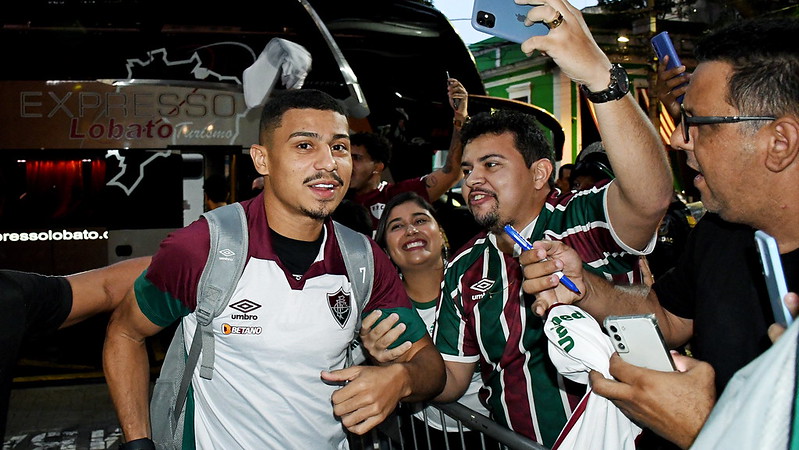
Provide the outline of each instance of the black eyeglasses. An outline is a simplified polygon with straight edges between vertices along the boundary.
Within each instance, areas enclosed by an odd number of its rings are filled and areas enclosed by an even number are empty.
[[[734,123],[746,121],[775,120],[777,117],[769,116],[688,116],[682,104],[680,106],[681,121],[683,132],[684,143],[688,143],[690,139],[690,126],[695,125],[715,124],[726,123]]]

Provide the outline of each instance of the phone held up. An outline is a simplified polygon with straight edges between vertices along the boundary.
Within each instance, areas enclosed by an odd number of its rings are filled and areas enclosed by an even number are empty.
[[[549,29],[544,23],[537,22],[530,26],[525,26],[524,22],[530,9],[536,6],[526,5],[518,5],[512,0],[475,0],[472,13],[471,21],[473,29],[517,43],[521,43],[534,36],[544,35],[548,33]]]
[[[786,306],[784,302],[784,298],[788,291],[777,243],[774,238],[761,230],[755,231],[755,240],[761,262],[771,306],[773,313],[775,322],[782,326],[787,328],[793,322],[793,318]]]
[[[624,361],[637,366],[660,371],[676,371],[672,358],[658,325],[654,314],[646,314],[644,315],[614,316],[605,317],[604,325],[618,354]]]
[[[453,98],[452,100],[454,108],[457,110],[459,108],[461,99],[459,98]],[[450,84],[449,80],[451,77],[449,71],[446,71],[445,73],[447,81],[448,86]]]
[[[668,31],[664,31],[652,37],[651,43],[659,60],[663,60],[664,56],[669,56],[669,60],[667,64],[667,69],[669,70],[682,65],[681,61],[674,47]],[[680,95],[677,99],[678,103],[682,104],[684,95]]]

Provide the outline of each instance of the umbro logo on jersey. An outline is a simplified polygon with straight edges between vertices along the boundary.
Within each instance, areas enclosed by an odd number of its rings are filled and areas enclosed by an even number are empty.
[[[495,281],[488,278],[484,278],[470,286],[471,289],[476,291],[480,293],[471,296],[471,300],[480,300],[485,296],[485,292],[489,290],[495,283]]]
[[[484,278],[471,285],[470,288],[479,292],[485,292],[491,288],[495,282],[495,281],[488,278]]]
[[[247,299],[245,299],[232,304],[228,306],[239,311],[243,313],[248,313],[257,309],[261,307],[261,305]]]
[[[231,314],[231,320],[257,320],[258,316],[254,314],[247,314],[261,307],[260,305],[247,299],[245,299],[230,305],[230,307],[239,311],[243,314]]]
[[[224,249],[219,251],[219,252],[222,256],[218,259],[225,261],[233,261],[232,255],[233,256],[235,256],[235,254],[232,250],[228,249]]]
[[[351,314],[352,310],[350,304],[350,296],[341,289],[331,294],[327,294],[328,305],[333,316],[333,317],[343,330]]]

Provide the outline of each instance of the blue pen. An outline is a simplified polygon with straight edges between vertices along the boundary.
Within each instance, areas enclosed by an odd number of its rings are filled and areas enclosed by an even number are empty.
[[[524,250],[530,250],[534,247],[523,237],[508,223],[504,228],[507,234]],[[554,273],[560,278],[560,282],[570,290],[578,294],[582,294],[577,287],[568,277],[564,275],[562,271],[558,271]]]

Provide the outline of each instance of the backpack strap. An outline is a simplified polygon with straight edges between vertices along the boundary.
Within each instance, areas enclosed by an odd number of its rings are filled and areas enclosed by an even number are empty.
[[[195,309],[197,324],[178,391],[174,421],[178,418],[186,398],[192,375],[202,352],[203,359],[200,371],[201,378],[212,379],[215,354],[215,348],[211,323],[213,319],[224,311],[234,291],[245,265],[249,240],[246,217],[242,207],[238,202],[212,210],[203,214],[208,223],[210,236],[210,246],[208,258],[199,282],[197,292],[197,304]]]
[[[374,259],[370,242],[366,236],[334,221],[334,230],[342,255],[351,284],[353,294],[358,306],[356,317],[355,338],[357,339],[361,323],[361,315],[368,300],[371,296],[373,286],[374,270]],[[347,352],[347,366],[352,365],[351,345]]]
[[[238,203],[234,203],[202,214],[208,222],[210,234],[210,248],[207,262],[199,282],[197,293],[197,306],[195,310],[199,329],[201,329],[201,344],[203,348],[200,376],[206,379],[212,379],[215,352],[213,330],[211,324],[213,319],[224,311],[237,285],[247,259],[247,246],[249,241],[246,217],[242,206]],[[196,331],[193,345],[198,340]]]

